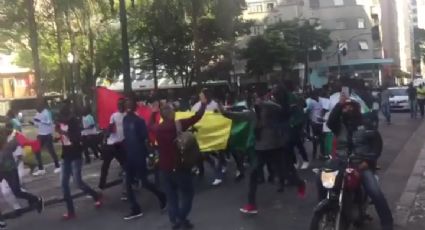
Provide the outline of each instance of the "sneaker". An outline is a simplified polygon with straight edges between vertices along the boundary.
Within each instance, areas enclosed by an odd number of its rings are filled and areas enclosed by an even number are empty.
[[[66,213],[62,215],[62,220],[66,221],[71,220],[76,218],[76,215],[71,213]]]
[[[35,207],[38,213],[41,213],[44,209],[44,199],[41,197],[39,197],[36,204],[35,204],[36,206]]]
[[[131,220],[142,217],[143,215],[144,214],[140,211],[132,211],[131,214],[128,215],[124,217],[124,220]]]
[[[223,175],[224,174],[227,172],[227,168],[226,167],[222,167],[221,171]]]
[[[306,184],[304,180],[302,183],[302,184],[299,185],[297,191],[298,197],[303,199],[304,197],[305,199],[306,193]]]
[[[181,223],[181,227],[184,229],[193,229],[194,227],[194,225],[188,220],[186,220]]]
[[[246,205],[242,208],[239,210],[243,213],[246,214],[257,214],[258,212],[258,211],[255,205],[249,204]]]
[[[46,174],[46,170],[42,169],[44,170],[38,170],[31,175],[35,176],[42,176]]]
[[[57,168],[55,168],[54,171],[55,174],[61,173],[61,168],[59,167]]]
[[[306,170],[304,169],[308,169],[309,165],[309,162],[308,161],[304,161],[301,166],[301,169]]]
[[[97,209],[101,207],[103,204],[103,195],[101,194],[100,193],[95,203],[95,208],[97,208]]]
[[[244,174],[239,171],[237,171],[235,175],[235,182],[239,182],[245,177]]]
[[[214,186],[218,186],[222,184],[222,180],[220,179],[215,179],[212,184]]]
[[[5,221],[1,220],[0,223],[0,228],[1,230],[6,229],[7,229],[7,225]]]

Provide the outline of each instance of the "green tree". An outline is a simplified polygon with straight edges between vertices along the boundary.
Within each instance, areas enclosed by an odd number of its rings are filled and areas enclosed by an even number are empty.
[[[261,76],[272,71],[273,66],[279,66],[283,72],[291,70],[296,63],[304,63],[307,70],[310,57],[315,52],[320,52],[330,46],[331,40],[329,36],[330,32],[324,29],[320,29],[317,22],[311,22],[307,20],[301,20],[297,19],[295,20],[281,22],[271,25],[265,30],[264,34],[253,38],[248,43],[247,48],[242,51],[242,58],[247,59],[247,71],[257,76]],[[262,56],[265,60],[260,60]]]
[[[251,38],[248,42],[247,47],[241,51],[241,58],[248,60],[246,66],[247,73],[253,76],[257,77],[258,80],[263,76],[273,71],[273,67],[276,61],[276,57],[272,50],[273,49],[271,43],[263,36],[258,36]]]

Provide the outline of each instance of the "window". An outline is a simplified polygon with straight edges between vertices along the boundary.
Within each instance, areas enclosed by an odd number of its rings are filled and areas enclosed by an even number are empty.
[[[318,0],[310,0],[310,8],[315,9],[320,8],[320,1]]]
[[[367,41],[359,41],[359,46],[360,50],[366,51],[364,50],[369,50],[369,47]]]
[[[256,35],[254,36],[258,35],[263,34],[265,27],[262,25],[255,25],[251,27],[251,35]]]
[[[256,12],[261,13],[259,12],[263,12],[263,6],[261,5],[257,5],[256,8]]]
[[[336,23],[336,29],[340,30],[345,29],[346,29],[346,25],[345,21],[341,20],[337,20]]]
[[[344,0],[334,0],[335,7],[336,6],[340,6],[344,5]]]
[[[274,8],[274,3],[267,3],[267,11],[272,11]]]
[[[358,18],[357,22],[358,26],[359,29],[363,29],[366,28],[365,21],[365,19],[363,18]]]
[[[259,13],[263,12],[263,8],[262,4],[251,4],[253,5],[249,5],[248,8],[248,12],[251,13]]]

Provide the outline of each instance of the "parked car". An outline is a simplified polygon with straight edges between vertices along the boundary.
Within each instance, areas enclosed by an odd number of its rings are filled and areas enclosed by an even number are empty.
[[[391,111],[409,111],[410,109],[409,100],[407,91],[407,87],[390,87],[389,90],[391,94],[390,101],[390,107]]]

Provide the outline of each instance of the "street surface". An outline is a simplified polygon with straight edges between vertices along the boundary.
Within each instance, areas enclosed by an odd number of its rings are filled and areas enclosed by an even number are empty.
[[[307,195],[305,199],[299,199],[294,188],[287,188],[284,193],[277,193],[275,185],[265,184],[259,187],[258,196],[259,215],[253,216],[246,216],[239,213],[239,208],[246,203],[247,191],[247,180],[237,184],[233,181],[234,169],[233,163],[231,163],[224,184],[217,188],[211,187],[211,173],[207,174],[203,181],[197,181],[197,191],[191,217],[196,229],[205,230],[273,230],[277,229],[298,230],[308,229],[313,207],[317,204],[314,183],[314,175],[311,169],[302,171],[301,175],[308,181]],[[66,211],[63,203],[46,207],[45,212],[40,215],[34,212],[28,213],[19,218],[8,220],[9,229],[16,230],[32,229],[91,230],[116,230],[145,229],[154,230],[171,229],[166,213],[160,213],[159,204],[151,194],[144,190],[139,195],[139,200],[145,213],[144,217],[134,221],[126,222],[121,218],[129,212],[128,204],[119,200],[122,189],[120,185],[104,191],[105,205],[99,210],[95,209],[91,200],[85,196],[75,199],[77,219],[67,222],[61,221],[61,216]],[[424,143],[424,137],[409,141],[412,135],[420,126],[421,120],[411,120],[408,114],[398,113],[393,115],[393,124],[389,126],[382,122],[380,129],[384,140],[384,150],[380,161],[381,171],[379,172],[383,189],[391,205],[394,209],[404,188],[420,150]],[[47,197],[61,196],[58,175],[48,175],[45,180],[38,178],[33,182],[27,182],[26,185],[29,190]],[[84,169],[88,182],[94,186],[96,185],[99,172],[99,161]],[[365,230],[379,230],[378,218],[373,213],[375,217],[372,223],[365,228]],[[110,174],[110,180],[116,179],[119,170],[115,169]],[[405,157],[398,154],[406,154],[406,143],[409,143],[409,156]],[[307,142],[308,150],[311,150],[311,143]],[[2,208],[6,205],[2,203]],[[396,166],[400,168],[392,168]]]

